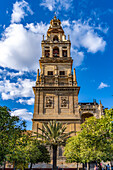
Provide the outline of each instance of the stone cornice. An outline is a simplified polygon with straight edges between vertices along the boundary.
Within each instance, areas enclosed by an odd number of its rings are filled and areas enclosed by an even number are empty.
[[[51,40],[42,40],[41,44],[45,44],[46,45],[51,44],[55,45],[59,44],[57,45],[61,44],[65,44],[64,45],[68,44],[71,45],[71,44],[70,40],[62,41],[60,41],[60,40],[56,42]]]
[[[58,92],[62,91],[69,92],[67,91],[72,92],[77,92],[77,96],[78,95],[80,88],[79,86],[73,87],[74,86],[68,87],[70,86],[65,87],[67,86],[63,87],[56,87],[58,86],[54,87],[50,86],[49,87],[43,86],[44,87],[40,86],[42,87],[35,87],[37,86],[33,87],[33,91],[35,92],[38,91],[49,91],[47,92],[55,91],[53,92],[58,91],[56,92],[60,91]]]
[[[42,57],[41,58],[39,61],[40,65],[42,63],[71,63],[72,64],[73,63],[73,59],[70,57],[66,57],[68,58],[61,57],[57,58],[53,57],[49,58],[51,57],[48,58]]]
[[[52,117],[46,117],[45,114],[42,118],[41,116],[37,118],[34,118],[31,120],[36,121],[49,121],[53,120],[62,121],[79,121],[81,120],[80,116],[79,118],[75,117],[66,117],[68,118],[64,117],[66,118],[59,116],[61,117],[56,117],[50,116]],[[38,114],[38,116],[39,116],[39,115]]]

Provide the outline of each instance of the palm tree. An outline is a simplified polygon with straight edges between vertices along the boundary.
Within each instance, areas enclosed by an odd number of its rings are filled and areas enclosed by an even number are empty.
[[[38,134],[38,137],[43,139],[46,144],[52,146],[53,152],[53,170],[56,170],[57,168],[57,147],[62,145],[63,146],[65,145],[66,141],[70,136],[71,133],[73,133],[72,131],[68,133],[65,133],[65,131],[67,127],[68,126],[61,124],[63,123],[58,122],[55,120],[56,121],[52,121],[48,122],[48,124],[43,123],[43,129],[38,128],[40,129],[38,130],[41,130],[42,134]]]

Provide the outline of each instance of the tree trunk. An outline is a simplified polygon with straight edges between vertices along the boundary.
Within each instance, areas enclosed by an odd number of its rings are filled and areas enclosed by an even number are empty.
[[[53,145],[53,170],[56,170],[57,168],[57,145]]]
[[[5,170],[6,162],[4,160],[4,168],[3,169]]]
[[[90,161],[89,163],[89,170],[90,170]]]
[[[14,168],[12,169],[16,170],[16,164],[17,164],[15,160],[14,164]]]
[[[32,161],[30,165],[30,170],[32,169]]]
[[[89,166],[87,161],[87,170],[89,170]]]
[[[25,170],[25,163],[24,161],[23,169]]]
[[[77,165],[77,170],[79,170],[78,166],[78,162]]]
[[[83,164],[83,170],[84,170],[84,162]]]

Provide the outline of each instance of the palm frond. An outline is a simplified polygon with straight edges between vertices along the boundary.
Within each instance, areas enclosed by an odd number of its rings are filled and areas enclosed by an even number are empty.
[[[65,141],[71,136],[69,135],[75,132],[73,131],[66,133],[65,132],[67,128],[67,124],[65,124],[65,125],[55,120],[53,121],[51,121],[45,124],[43,124],[43,128],[41,129],[42,128],[37,128],[43,133],[39,134],[41,133],[38,133],[38,137],[41,139],[43,139],[46,144],[55,145],[63,145],[67,142]]]

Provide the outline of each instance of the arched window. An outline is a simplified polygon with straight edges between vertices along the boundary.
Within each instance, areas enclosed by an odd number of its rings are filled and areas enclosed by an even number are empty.
[[[53,41],[58,41],[58,36],[56,34],[53,39]]]
[[[63,57],[67,57],[67,50],[63,50],[62,53]]]
[[[59,48],[58,47],[54,47],[53,50],[53,57],[59,57]]]
[[[50,55],[50,50],[45,50],[45,57],[49,57]]]
[[[45,46],[45,57],[49,57],[50,55],[50,48],[47,46]]]

